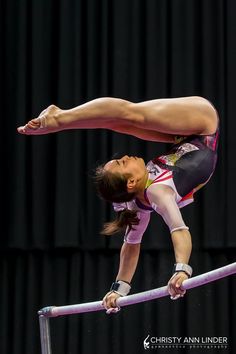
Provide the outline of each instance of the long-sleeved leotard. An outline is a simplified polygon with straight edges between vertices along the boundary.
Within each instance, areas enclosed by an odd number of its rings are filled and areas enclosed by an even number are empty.
[[[132,230],[126,230],[125,238],[125,242],[130,243],[140,243],[143,235],[149,223],[150,217],[150,213],[154,210],[160,214],[169,228],[170,232],[180,229],[188,229],[183,220],[181,213],[179,209],[194,201],[194,193],[207,183],[211,177],[214,171],[217,159],[217,152],[219,132],[219,127],[214,134],[203,136],[196,135],[187,137],[179,138],[179,142],[174,145],[167,154],[157,157],[150,161],[146,166],[149,173],[145,191],[145,197],[150,206],[143,205],[137,198],[128,203],[113,203],[115,211],[126,209],[137,210],[137,215],[140,221]]]

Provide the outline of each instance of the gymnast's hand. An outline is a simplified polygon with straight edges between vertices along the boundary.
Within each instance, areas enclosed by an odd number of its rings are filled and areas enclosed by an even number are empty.
[[[186,292],[186,290],[181,289],[181,284],[182,284],[184,280],[188,279],[188,275],[184,272],[180,271],[182,272],[176,272],[170,279],[168,283],[168,291],[170,295],[172,300],[176,300],[180,298],[181,297],[183,297]]]
[[[120,307],[116,305],[116,300],[122,296],[118,294],[113,291],[110,291],[104,296],[103,301],[103,305],[107,311],[106,312],[107,314],[114,313],[118,312],[120,309]]]

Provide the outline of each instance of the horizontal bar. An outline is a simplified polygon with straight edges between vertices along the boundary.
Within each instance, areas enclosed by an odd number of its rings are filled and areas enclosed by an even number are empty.
[[[91,302],[73,305],[61,306],[58,307],[54,306],[46,307],[40,310],[37,314],[49,317],[54,317],[74,314],[100,311],[105,310],[102,304],[102,301],[94,301],[96,302]],[[210,282],[212,282],[236,273],[236,262],[223,267],[222,267],[194,277],[184,281],[181,287],[186,290],[204,285]],[[117,300],[117,305],[121,307],[139,303],[153,300],[162,297],[169,296],[167,285],[159,288],[146,291],[135,294],[122,297]]]

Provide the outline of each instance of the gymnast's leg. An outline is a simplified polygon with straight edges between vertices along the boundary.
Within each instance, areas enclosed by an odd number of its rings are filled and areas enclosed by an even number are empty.
[[[39,117],[30,121],[23,127],[18,128],[19,133],[30,135],[41,135],[68,129],[95,129],[99,128],[108,129],[127,134],[137,136],[146,140],[160,141],[165,138],[171,140],[170,136],[175,135],[210,134],[215,132],[217,124],[217,114],[214,108],[206,99],[199,97],[187,97],[168,99],[159,99],[138,103],[134,103],[120,99],[107,97],[96,99],[74,108],[67,110],[62,110],[55,106],[49,106],[46,110],[41,113]]]

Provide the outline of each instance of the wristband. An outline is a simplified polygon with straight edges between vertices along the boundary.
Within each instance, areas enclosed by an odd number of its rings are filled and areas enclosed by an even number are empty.
[[[112,285],[110,289],[110,291],[114,292],[122,296],[126,296],[130,291],[131,287],[127,282],[120,280],[117,281],[112,283]]]
[[[176,263],[174,266],[173,273],[180,272],[184,272],[189,276],[187,277],[191,277],[193,272],[193,271],[192,267],[187,264],[181,263]]]

